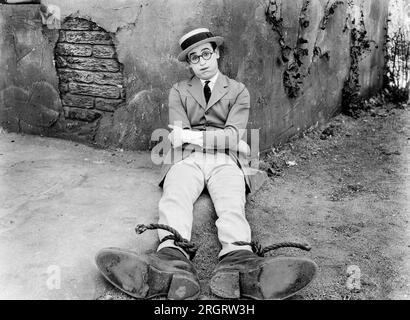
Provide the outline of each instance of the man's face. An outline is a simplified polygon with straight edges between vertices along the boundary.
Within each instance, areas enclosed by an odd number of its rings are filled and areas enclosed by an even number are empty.
[[[218,68],[219,50],[217,47],[213,53],[212,45],[209,43],[205,43],[194,48],[189,52],[187,56],[188,58],[201,55],[207,52],[211,52],[212,54],[209,60],[206,60],[202,57],[199,58],[199,62],[195,64],[188,59],[190,66],[197,77],[204,80],[207,80],[211,78],[218,72]]]

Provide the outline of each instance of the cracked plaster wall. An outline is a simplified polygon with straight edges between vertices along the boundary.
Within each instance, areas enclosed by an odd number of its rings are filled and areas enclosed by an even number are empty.
[[[207,26],[217,34],[225,36],[225,44],[220,64],[222,72],[245,83],[251,94],[251,114],[248,128],[261,129],[260,149],[264,150],[319,122],[324,122],[341,109],[343,87],[350,81],[357,81],[360,94],[367,95],[371,90],[380,88],[382,84],[384,28],[387,17],[388,0],[297,0],[291,1],[215,0],[211,1],[191,0],[160,0],[150,1],[128,0],[97,0],[81,1],[45,0],[43,4],[52,4],[59,7],[62,22],[68,17],[87,18],[112,34],[119,61],[124,67],[124,85],[126,89],[126,104],[111,114],[103,117],[95,123],[90,136],[90,128],[66,128],[60,102],[56,99],[51,109],[57,113],[49,125],[42,129],[42,133],[91,142],[104,146],[109,145],[132,149],[146,149],[150,147],[150,139],[153,129],[167,127],[168,116],[167,103],[168,91],[173,83],[190,75],[189,70],[175,59],[179,50],[177,41],[184,32],[199,26]],[[58,37],[58,31],[37,25],[37,30],[33,34],[44,47],[42,58],[30,58],[34,64],[41,60],[48,67],[35,76],[21,82],[16,77],[12,82],[0,75],[0,90],[11,83],[26,90],[41,77],[56,90],[58,79],[52,65],[53,50]],[[358,57],[352,59],[352,30],[365,29],[365,38],[370,48],[357,50]],[[8,60],[1,56],[1,68],[9,68]],[[10,69],[9,74],[23,74],[20,69]],[[1,6],[1,16],[4,23],[5,11]],[[6,44],[8,40],[0,43],[2,51]],[[8,51],[9,59],[15,53]],[[352,61],[356,64],[352,73]]]

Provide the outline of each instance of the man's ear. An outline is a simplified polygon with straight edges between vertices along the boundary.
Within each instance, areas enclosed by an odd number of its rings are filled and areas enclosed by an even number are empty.
[[[219,48],[218,46],[215,50],[216,59],[219,59],[220,57],[220,53]]]

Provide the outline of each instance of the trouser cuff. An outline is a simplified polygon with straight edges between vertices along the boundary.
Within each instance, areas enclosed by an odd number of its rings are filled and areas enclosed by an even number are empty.
[[[244,246],[239,246],[231,244],[223,246],[223,247],[218,256],[218,258],[220,258],[225,255],[229,253],[234,251],[245,250],[252,252],[253,252],[251,246],[248,245]]]
[[[179,250],[190,260],[190,258],[188,254],[180,247],[175,245],[174,242],[174,240],[166,240],[158,246],[157,251],[161,250],[163,248],[170,247],[175,248]]]

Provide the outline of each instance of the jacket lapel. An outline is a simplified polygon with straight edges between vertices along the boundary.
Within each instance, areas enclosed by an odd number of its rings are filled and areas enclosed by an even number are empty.
[[[220,73],[217,79],[213,88],[211,96],[207,106],[205,110],[208,110],[224,96],[226,95],[228,91],[227,89],[228,85],[227,81],[226,76],[221,73]]]
[[[195,76],[188,83],[188,90],[193,97],[204,110],[206,107],[206,103],[203,91],[203,87],[201,82],[200,79]]]

